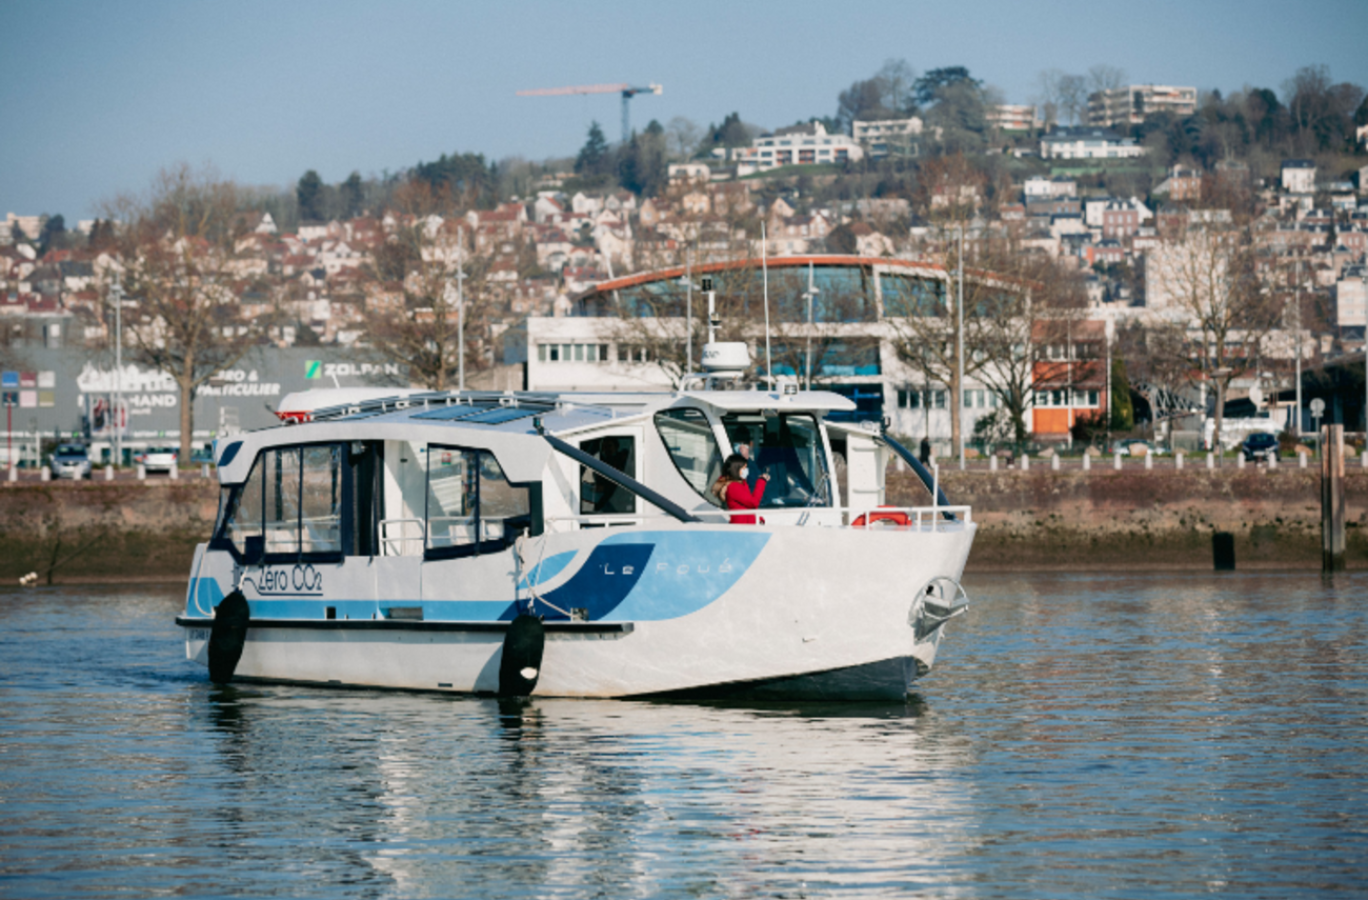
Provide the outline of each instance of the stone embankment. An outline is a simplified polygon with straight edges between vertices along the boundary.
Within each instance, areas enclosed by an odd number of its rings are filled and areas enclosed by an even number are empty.
[[[1319,569],[1321,562],[1320,475],[1316,469],[1251,467],[1210,470],[1200,467],[1147,470],[1134,463],[1123,469],[1001,471],[940,469],[944,489],[951,503],[971,505],[980,530],[969,562],[972,570],[1068,569],[1089,570],[1212,569],[1212,533],[1222,531],[1234,534],[1238,569]],[[1348,568],[1368,569],[1368,473],[1355,467],[1346,472]],[[923,504],[928,494],[910,472],[889,472],[887,495],[891,504]]]
[[[1319,472],[1296,468],[1146,469],[1136,465],[1123,469],[1002,471],[941,469],[943,486],[952,503],[972,505],[980,530],[970,561],[970,570],[1208,570],[1212,567],[1211,534],[1219,530],[1234,533],[1239,569],[1318,569],[1320,565]],[[38,572],[40,583],[186,579],[195,545],[208,537],[216,513],[217,491],[213,481],[160,479],[146,481],[0,484],[0,583],[12,584],[29,572]],[[1347,473],[1348,537],[1347,562],[1350,569],[1368,569],[1368,473],[1353,466]],[[923,506],[928,496],[910,472],[888,472],[888,503]]]
[[[216,481],[160,479],[146,481],[26,482],[0,484],[0,583],[12,584],[28,572],[38,572],[38,582],[162,581],[187,579],[195,545],[207,539],[218,511]]]

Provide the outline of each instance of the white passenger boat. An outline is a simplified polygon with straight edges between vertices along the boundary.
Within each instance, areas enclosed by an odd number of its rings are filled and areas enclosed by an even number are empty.
[[[296,423],[236,436],[215,446],[222,496],[213,539],[197,548],[183,616],[187,657],[209,665],[212,678],[440,691],[594,697],[653,696],[898,699],[933,666],[947,621],[968,608],[959,580],[976,530],[968,507],[950,506],[928,472],[877,424],[836,421],[855,405],[836,393],[803,390],[783,379],[767,390],[741,384],[723,371],[692,377],[675,393],[577,394],[438,392],[369,399],[292,416]],[[727,455],[748,444],[752,469],[769,477],[757,523],[733,525],[712,489]],[[885,507],[884,472],[895,454],[919,473],[929,489],[927,506]]]

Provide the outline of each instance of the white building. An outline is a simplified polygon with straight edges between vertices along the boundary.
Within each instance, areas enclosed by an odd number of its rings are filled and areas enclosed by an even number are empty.
[[[1341,327],[1368,327],[1368,269],[1363,266],[1350,266],[1345,269],[1343,276],[1336,284],[1336,308],[1337,324]]]
[[[1281,167],[1281,183],[1284,191],[1291,194],[1313,194],[1315,189],[1316,165],[1311,159],[1289,159],[1283,161]]]
[[[1110,131],[1100,128],[1059,128],[1041,139],[1041,157],[1047,159],[1112,159],[1135,158],[1143,156],[1147,150],[1130,138],[1124,138]]]
[[[1032,105],[996,104],[988,107],[986,117],[988,125],[1007,131],[1018,131],[1029,132],[1039,127],[1042,123],[1038,116],[1037,107]]]
[[[757,151],[756,162],[760,169],[768,169],[791,165],[830,164],[840,164],[849,161],[858,161],[864,157],[864,148],[853,138],[843,134],[828,134],[822,124],[816,122],[781,129],[755,139],[752,144]]]
[[[1189,116],[1195,114],[1197,101],[1197,88],[1191,87],[1146,84],[1125,86],[1093,93],[1088,100],[1088,124],[1101,127],[1126,126],[1142,123],[1147,117],[1163,112],[1168,112],[1178,116]]]
[[[1066,177],[1049,178],[1042,176],[1035,176],[1027,179],[1023,186],[1026,199],[1061,197],[1077,197],[1077,185],[1074,180]]]
[[[908,154],[915,155],[915,139],[920,136],[923,130],[923,121],[915,116],[910,118],[856,121],[852,125],[854,139],[864,147],[870,158],[877,159],[896,154]]]

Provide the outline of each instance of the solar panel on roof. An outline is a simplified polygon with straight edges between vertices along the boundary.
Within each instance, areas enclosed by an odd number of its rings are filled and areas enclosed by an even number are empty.
[[[429,410],[415,414],[412,418],[419,419],[428,419],[448,421],[465,418],[500,408],[489,404],[479,405],[455,405]]]
[[[462,422],[471,423],[488,424],[492,425],[499,424],[534,415],[536,411],[531,409],[511,407],[492,409],[464,418]]]

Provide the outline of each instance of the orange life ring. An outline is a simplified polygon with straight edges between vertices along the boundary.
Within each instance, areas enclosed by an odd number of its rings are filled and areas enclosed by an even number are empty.
[[[899,526],[908,526],[912,524],[910,518],[906,513],[891,507],[880,507],[880,508],[860,516],[852,522],[852,527],[866,527],[866,514],[868,518],[868,525],[880,521],[887,521]]]

